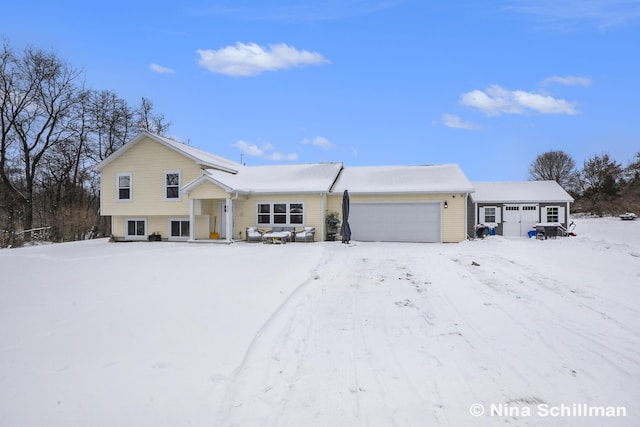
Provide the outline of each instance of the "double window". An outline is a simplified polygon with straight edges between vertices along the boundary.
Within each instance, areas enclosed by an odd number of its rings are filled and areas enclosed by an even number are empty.
[[[170,219],[170,238],[188,238],[190,234],[190,223],[188,219],[182,219],[176,218],[178,219]]]
[[[281,226],[294,225],[304,225],[304,204],[297,202],[266,202],[257,204],[257,225],[277,225]]]
[[[547,207],[546,210],[546,221],[550,223],[560,222],[559,221],[559,208],[557,207]]]
[[[117,200],[122,201],[130,201],[132,198],[132,179],[130,173],[123,174],[117,174]]]
[[[126,239],[135,240],[140,240],[145,238],[146,234],[146,218],[126,218]]]

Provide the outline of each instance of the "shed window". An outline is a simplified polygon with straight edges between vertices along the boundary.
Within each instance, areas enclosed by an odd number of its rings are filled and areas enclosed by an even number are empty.
[[[546,212],[546,221],[551,223],[552,222],[559,222],[559,208],[557,207],[547,207]]]
[[[485,207],[485,211],[484,220],[485,223],[496,223],[496,207]]]

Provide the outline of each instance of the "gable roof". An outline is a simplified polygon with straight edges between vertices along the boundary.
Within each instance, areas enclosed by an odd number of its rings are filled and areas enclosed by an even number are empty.
[[[237,173],[239,168],[243,165],[215,155],[174,140],[144,131],[130,141],[118,149],[95,167],[97,171],[101,170],[107,165],[122,155],[138,143],[146,138],[149,138],[179,153],[192,160],[198,165],[208,168],[220,170],[230,173]]]
[[[555,181],[515,181],[511,182],[474,182],[473,184],[476,190],[471,196],[472,202],[489,203],[523,203],[546,202],[572,202],[575,200]]]
[[[454,164],[439,165],[395,166],[355,167],[344,168],[331,192],[340,193],[346,190],[353,194],[380,194],[425,193],[466,193],[473,192],[474,188],[459,167]]]
[[[280,165],[266,166],[239,166],[237,174],[232,174],[219,170],[209,169],[203,170],[203,176],[184,186],[182,192],[188,192],[195,188],[203,182],[208,181],[220,186],[228,192],[236,192],[244,194],[306,193],[315,193],[328,192],[343,167],[342,163],[318,163],[316,164]]]

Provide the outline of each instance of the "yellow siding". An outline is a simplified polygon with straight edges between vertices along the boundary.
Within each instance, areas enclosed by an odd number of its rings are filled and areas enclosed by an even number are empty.
[[[225,199],[231,196],[220,187],[208,181],[204,181],[199,185],[188,194],[189,199]]]
[[[447,200],[448,208],[443,210],[442,221],[442,228],[443,242],[460,242],[465,240],[465,201],[464,194],[401,194],[397,195],[350,195],[350,201],[355,202],[395,202],[418,201],[439,201],[443,203]],[[341,217],[342,205],[342,194],[329,196],[327,203],[327,212],[336,211]]]
[[[127,218],[139,218],[147,221],[147,235],[154,233],[160,234],[163,240],[170,238],[170,219],[189,219],[189,215],[178,215],[176,216],[116,216],[112,217],[112,234],[117,238],[121,239],[125,237],[126,233],[125,227]],[[210,215],[197,215],[195,219],[195,226],[196,239],[209,239],[210,227]],[[142,237],[146,240],[147,236]]]
[[[181,186],[201,176],[201,169],[194,161],[151,139],[147,138],[139,142],[122,155],[104,167],[102,171],[101,190],[101,215],[143,216],[158,215],[189,215],[189,199],[182,194],[179,201],[165,200],[164,172],[177,170],[181,172]],[[122,173],[131,173],[132,179],[132,201],[117,201],[117,189],[116,176]]]
[[[290,195],[253,196],[245,197],[241,197],[235,200],[235,233],[234,238],[238,238],[241,231],[244,239],[246,227],[257,226],[257,204],[267,202],[300,202],[304,203],[305,214],[305,224],[296,227],[308,226],[316,228],[315,240],[321,240],[320,232],[322,223],[321,198],[320,194],[294,194]]]

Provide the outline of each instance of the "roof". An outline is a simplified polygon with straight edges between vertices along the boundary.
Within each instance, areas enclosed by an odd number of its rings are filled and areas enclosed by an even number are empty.
[[[190,191],[204,181],[209,181],[223,188],[229,192],[237,192],[247,194],[304,193],[328,192],[335,181],[343,166],[341,162],[329,163],[260,166],[239,166],[237,175],[218,170],[210,169],[203,170],[203,176],[183,187],[184,192]]]
[[[236,173],[242,165],[219,156],[217,156],[172,139],[153,134],[145,131],[140,133],[133,139],[121,147],[94,168],[99,171],[116,159],[145,138],[149,138],[193,160],[195,163],[204,167],[222,170],[231,173]]]
[[[466,193],[473,192],[474,188],[459,167],[454,164],[439,165],[391,166],[363,167],[352,167],[343,169],[331,192],[340,193],[347,189],[351,194],[386,194],[419,193]]]
[[[476,192],[470,196],[473,202],[488,203],[509,203],[558,202],[573,202],[573,198],[555,181],[515,181],[511,182],[473,182]]]

